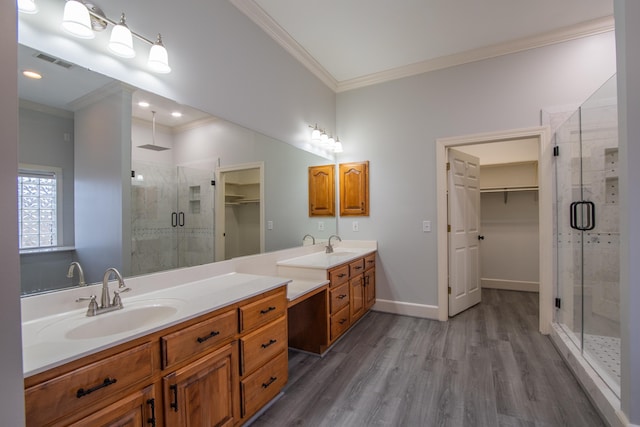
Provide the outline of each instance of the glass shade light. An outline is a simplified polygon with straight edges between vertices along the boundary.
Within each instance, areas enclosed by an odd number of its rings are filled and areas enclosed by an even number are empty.
[[[335,141],[333,137],[331,136],[330,135],[326,142],[328,144],[331,146],[333,146],[335,143]]]
[[[126,24],[124,12],[121,16],[120,22],[112,30],[110,40],[108,46],[109,50],[116,55],[125,58],[131,58],[135,57],[135,52],[133,48],[133,43],[131,31],[129,29]]]
[[[327,143],[327,142],[329,138],[327,134],[323,131],[322,130],[320,137],[320,142],[323,143]]]
[[[320,140],[321,133],[316,124],[312,131],[311,136],[311,140],[314,142],[319,142]]]
[[[91,39],[95,37],[94,33],[92,29],[90,14],[86,6],[78,0],[70,0],[65,3],[62,26],[64,30],[78,38]]]
[[[168,54],[166,49],[163,45],[160,33],[158,34],[158,38],[155,44],[151,48],[149,53],[148,66],[151,70],[156,72],[165,74],[170,72],[171,70],[168,63]]]
[[[338,140],[340,139],[336,138],[336,141],[333,149],[334,153],[339,153],[343,152],[343,148],[342,143]]]
[[[17,2],[18,10],[23,13],[32,14],[34,14],[38,12],[38,8],[35,2],[35,0],[18,0]]]

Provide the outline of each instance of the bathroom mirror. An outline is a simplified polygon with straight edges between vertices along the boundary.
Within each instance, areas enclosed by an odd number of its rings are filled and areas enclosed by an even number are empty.
[[[263,229],[262,250],[271,251],[302,245],[302,237],[308,232],[322,239],[336,232],[336,218],[309,218],[307,210],[307,171],[309,166],[326,164],[328,160],[262,134],[147,92],[134,88],[19,44],[19,70],[34,69],[42,72],[43,78],[34,80],[19,76],[20,121],[19,161],[21,172],[28,176],[30,171],[57,170],[57,193],[55,203],[57,246],[44,249],[20,249],[22,294],[26,295],[78,285],[78,273],[67,279],[70,262],[81,261],[87,283],[100,282],[106,268],[116,266],[127,276],[214,262],[216,232],[214,225],[215,193],[220,190],[215,171],[261,167],[261,215],[242,213],[233,216],[237,232],[244,235],[257,227]],[[244,205],[256,205],[255,198],[251,197]],[[198,221],[188,218],[192,213],[200,214]],[[192,227],[180,227],[180,223],[190,223]],[[172,116],[173,111],[182,113],[181,117]],[[147,102],[149,106],[141,107],[139,102]],[[180,179],[185,184],[179,192]]]

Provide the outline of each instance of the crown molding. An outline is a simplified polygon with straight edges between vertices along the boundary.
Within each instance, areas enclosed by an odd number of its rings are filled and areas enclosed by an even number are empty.
[[[328,87],[337,93],[343,92],[402,78],[505,55],[573,40],[612,31],[615,27],[613,15],[588,21],[557,30],[523,38],[424,61],[347,80],[338,81],[320,64],[253,0],[229,0],[232,4],[248,17]]]
[[[232,4],[256,24],[274,40],[319,79],[328,87],[336,93],[339,84],[336,79],[312,56],[296,41],[253,0],[229,0]]]
[[[440,57],[352,79],[342,81],[338,83],[337,92],[343,92],[363,87],[411,76],[496,57],[573,40],[612,31],[615,29],[613,15],[602,18],[584,22],[576,25],[530,37],[523,38],[507,42],[467,51],[456,54]]]

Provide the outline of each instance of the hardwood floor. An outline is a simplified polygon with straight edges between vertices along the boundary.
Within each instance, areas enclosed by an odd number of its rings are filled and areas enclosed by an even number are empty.
[[[475,426],[604,426],[603,422],[548,338],[538,333],[538,294],[484,289],[482,303],[445,322],[371,312],[359,323],[322,358],[291,351],[289,362],[289,381],[283,396],[251,426]]]

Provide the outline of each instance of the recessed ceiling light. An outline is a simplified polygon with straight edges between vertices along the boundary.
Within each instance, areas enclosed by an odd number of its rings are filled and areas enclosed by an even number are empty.
[[[26,77],[33,79],[41,79],[42,77],[43,76],[39,73],[35,71],[31,70],[23,70],[22,74]]]
[[[175,111],[171,113],[172,116],[178,118],[182,117],[182,113],[177,111]]]
[[[146,108],[150,106],[151,105],[147,102],[145,101],[142,101],[138,102],[138,104],[140,107]]]

